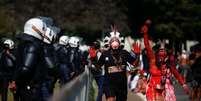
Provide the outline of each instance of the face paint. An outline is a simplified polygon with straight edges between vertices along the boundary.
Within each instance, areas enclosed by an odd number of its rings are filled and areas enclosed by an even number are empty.
[[[166,50],[164,49],[160,49],[158,53],[158,58],[160,62],[164,62],[167,56]]]

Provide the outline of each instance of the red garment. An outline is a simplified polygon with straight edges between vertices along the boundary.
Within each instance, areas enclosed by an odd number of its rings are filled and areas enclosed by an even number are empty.
[[[163,69],[158,69],[155,63],[156,61],[156,59],[153,51],[149,43],[148,34],[148,30],[147,26],[143,26],[143,29],[142,29],[144,33],[144,41],[145,47],[147,51],[147,55],[149,62],[150,69],[150,73],[151,75],[150,80],[148,84],[147,92],[146,93],[147,101],[164,101],[166,95],[165,90],[165,86],[164,89],[156,89],[159,87],[163,88],[159,85],[161,85],[161,80],[163,76],[166,76],[166,72],[164,74],[164,70],[166,71],[166,68],[160,67]],[[175,59],[174,61],[174,57],[172,54],[170,57],[170,65],[171,65],[170,69],[170,73],[174,75],[179,82],[179,83],[183,85],[184,84],[184,80],[180,74],[178,72],[176,68],[176,65],[174,63]],[[170,86],[171,85],[167,86],[170,87]],[[173,88],[172,90],[174,90]]]
[[[184,84],[184,80],[180,74],[179,74],[177,70],[174,62],[175,60],[173,55],[170,55],[169,57],[170,63],[170,67],[171,65],[170,69],[167,69],[166,67],[166,73],[165,77],[166,76],[165,91],[165,101],[176,101],[176,98],[173,85],[172,86],[171,80],[172,76],[176,76],[175,77],[179,82],[182,86]]]
[[[165,101],[176,101],[176,98],[173,85],[171,83],[171,79],[167,78],[169,79],[166,79],[165,90]]]
[[[94,48],[90,47],[89,50],[90,59],[91,58],[95,58],[96,56],[96,50]]]
[[[160,98],[161,99],[165,98],[164,97],[164,89],[156,89],[158,85],[159,87],[160,85],[162,75],[161,71],[155,68],[151,68],[150,70],[150,74],[151,74],[150,80],[148,84],[147,92],[146,93],[147,101],[154,101]]]
[[[159,88],[160,84],[162,75],[160,68],[159,70],[155,64],[155,60],[156,61],[154,53],[149,43],[147,31],[146,32],[145,34],[144,32],[144,41],[145,47],[147,51],[147,56],[149,60],[150,72],[151,75],[149,83],[148,82],[148,87],[146,93],[147,101],[162,101],[164,98],[164,89],[157,89],[157,85]],[[146,29],[145,27],[144,29]]]
[[[170,58],[170,62],[171,68],[170,67],[171,71],[171,72],[179,82],[182,86],[184,83],[184,78],[181,76],[176,68],[175,61],[175,59],[173,55],[170,55],[169,58]]]

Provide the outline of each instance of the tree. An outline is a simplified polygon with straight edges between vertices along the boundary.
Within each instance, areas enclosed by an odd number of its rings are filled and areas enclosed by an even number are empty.
[[[201,7],[200,2],[199,4],[197,0],[191,1],[193,0],[144,0],[140,2],[137,2],[137,0],[134,0],[136,4],[134,5],[140,5],[140,11],[138,11],[132,10],[135,12],[140,12],[138,16],[140,17],[137,17],[142,19],[140,21],[137,26],[141,25],[146,19],[147,18],[151,18],[153,22],[153,31],[154,35],[152,35],[156,38],[168,38],[172,40],[183,40],[190,39],[199,40],[198,37],[199,35],[200,37],[201,13]],[[138,20],[138,19],[133,20],[137,22]]]
[[[15,25],[16,26],[14,14],[14,8],[13,3],[10,3],[14,1],[10,0],[1,0],[0,3],[0,36],[9,36],[13,35],[13,32],[14,34],[16,29]]]
[[[56,24],[64,30],[65,34],[72,35],[78,35],[84,37],[84,39],[90,37],[90,41],[94,40],[103,36],[103,34],[110,32],[110,24],[116,24],[120,32],[126,35],[131,35],[136,37],[140,37],[139,30],[142,25],[147,18],[151,18],[153,23],[151,29],[153,34],[153,38],[168,38],[172,40],[179,40],[194,39],[199,40],[201,29],[201,5],[200,0],[16,0],[1,0],[0,3],[0,34],[6,36],[14,35],[14,33],[22,32],[25,21],[32,17],[39,16],[50,16],[55,20]]]
[[[118,27],[120,31],[125,33],[130,31],[130,27],[129,29],[127,22],[128,18],[127,13],[127,3],[126,1],[116,0],[25,0],[27,1],[22,0],[18,0],[16,3],[16,12],[18,12],[17,16],[18,22],[19,23],[25,22],[28,19],[37,15],[45,16],[49,16],[53,17],[58,25],[63,29],[65,29],[66,33],[73,33],[83,37],[87,37],[89,40],[91,39],[95,40],[95,38],[99,38],[104,35],[101,35],[110,31],[110,25],[115,23]],[[89,39],[88,37],[93,37]],[[22,24],[19,25],[23,26]]]

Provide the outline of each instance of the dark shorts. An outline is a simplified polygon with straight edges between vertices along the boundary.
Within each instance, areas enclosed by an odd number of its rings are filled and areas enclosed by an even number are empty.
[[[116,101],[126,101],[127,99],[127,80],[126,73],[124,72],[121,72],[117,73],[111,73],[106,75],[104,85],[104,91],[106,98],[112,97],[116,97]]]
[[[197,81],[197,86],[200,87],[201,87],[201,78],[195,78],[196,83]]]

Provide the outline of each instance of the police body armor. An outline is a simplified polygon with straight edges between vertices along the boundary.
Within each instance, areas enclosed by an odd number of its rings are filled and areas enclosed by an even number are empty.
[[[75,73],[75,75],[77,75],[84,71],[84,68],[81,66],[83,66],[82,61],[82,55],[80,50],[76,47],[77,48],[70,47],[69,50],[70,51],[69,54],[70,59],[69,60],[70,67],[73,68],[73,69]]]
[[[11,77],[15,70],[15,65],[16,59],[14,53],[14,51],[10,50],[9,49],[10,53],[9,54],[5,52],[7,51],[5,49],[2,53],[0,60],[0,76],[3,76],[4,79],[6,77],[10,78],[11,78]]]
[[[61,85],[62,85],[69,81],[71,77],[70,76],[71,71],[72,71],[68,64],[69,64],[68,47],[67,49],[67,47],[63,45],[57,44],[55,48],[56,48],[56,52],[57,56],[56,56],[58,64],[59,77]]]
[[[43,48],[40,40],[37,39],[29,35],[25,34],[22,34],[16,37],[20,40],[20,42],[16,51],[16,64],[17,70],[15,76],[16,83],[17,87],[17,94],[19,98],[18,98],[15,100],[26,101],[28,100],[33,101],[37,99],[37,101],[38,101],[42,100],[39,98],[40,94],[40,83],[44,80],[45,76],[46,78],[45,73],[47,70],[48,69],[44,66],[44,59]]]
[[[47,70],[43,73],[45,73],[44,75],[45,77],[43,81],[42,80],[41,89],[42,99],[45,101],[47,101],[49,97],[53,95],[53,92],[54,86],[56,82],[58,74],[57,66],[55,50],[54,46],[51,44],[43,44],[44,61],[44,66]]]
[[[57,54],[55,48],[52,44],[48,45],[50,44],[44,44],[43,46],[44,54],[45,66],[49,67],[48,68],[48,74],[52,76],[56,76],[57,75],[57,71],[58,61],[56,56]]]
[[[1,97],[1,101],[7,101],[8,86],[10,81],[12,80],[14,71],[15,71],[15,62],[16,60],[12,50],[8,50],[7,49],[3,50],[3,51],[1,55],[0,62],[0,91],[2,92],[0,92],[2,96]],[[9,51],[9,53],[5,52],[8,51]]]

